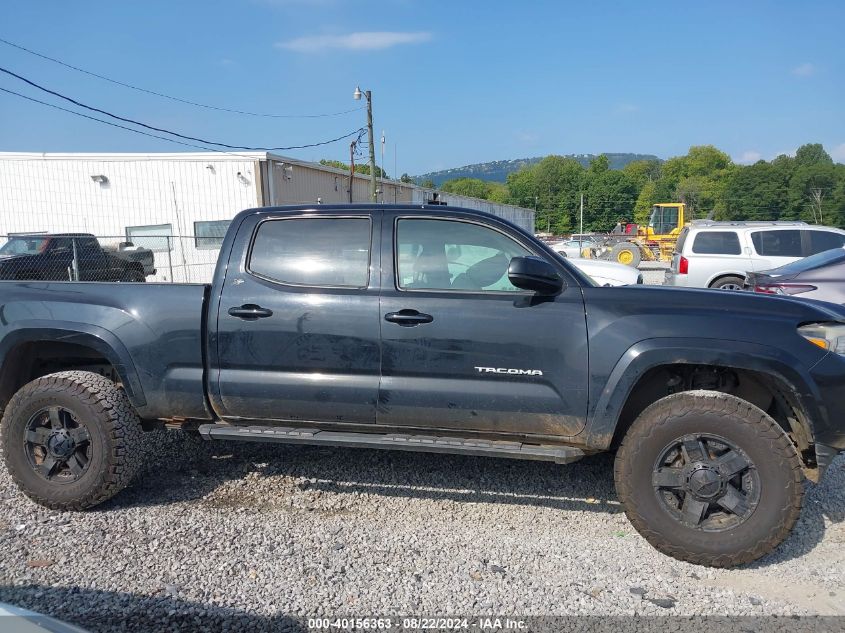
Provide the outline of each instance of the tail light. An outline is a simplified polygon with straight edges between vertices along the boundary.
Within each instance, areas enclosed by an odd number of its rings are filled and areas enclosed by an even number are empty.
[[[774,283],[776,284],[759,284],[754,286],[754,292],[758,293],[780,295],[794,295],[808,292],[818,289],[814,285],[804,284]]]
[[[688,274],[689,260],[685,257],[680,255],[678,266],[678,274]]]

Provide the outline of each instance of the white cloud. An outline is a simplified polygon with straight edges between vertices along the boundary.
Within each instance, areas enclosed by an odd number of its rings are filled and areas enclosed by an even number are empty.
[[[839,162],[845,163],[845,143],[843,143],[831,149],[830,154],[834,161]]]
[[[341,35],[327,35],[305,36],[282,42],[277,43],[276,47],[303,53],[312,53],[335,49],[358,51],[373,50],[381,50],[404,44],[416,44],[429,41],[432,37],[430,32],[357,32]]]
[[[741,154],[738,158],[735,158],[735,162],[743,164],[750,164],[754,163],[763,158],[762,154],[760,152],[753,150],[747,150]]]
[[[803,77],[811,76],[817,72],[816,68],[811,62],[807,62],[799,65],[792,69],[791,73],[796,76]]]

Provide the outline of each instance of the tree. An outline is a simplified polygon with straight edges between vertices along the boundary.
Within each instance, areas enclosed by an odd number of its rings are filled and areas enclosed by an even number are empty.
[[[431,178],[428,178],[424,180],[420,183],[420,187],[434,189],[436,188],[436,186],[434,182]]]
[[[795,158],[795,162],[798,167],[803,166],[819,164],[828,164],[832,165],[833,161],[829,154],[826,152],[821,144],[805,144],[798,148]]]
[[[655,181],[647,181],[640,190],[634,207],[633,218],[634,222],[642,226],[647,225],[651,217],[652,206],[659,201],[657,196],[656,185]]]
[[[400,176],[400,181],[407,184],[413,183],[414,181],[412,177],[406,173],[403,173],[401,177]]]
[[[442,191],[475,198],[487,199],[492,191],[491,183],[475,178],[458,178],[443,182],[440,188]]]
[[[349,172],[349,165],[341,161],[329,159],[322,159],[318,162],[322,165],[329,166]],[[370,168],[368,164],[355,164],[355,173],[366,175],[370,175]],[[379,178],[388,179],[389,177],[385,171],[380,167],[376,165],[376,176]]]
[[[655,160],[637,160],[629,163],[624,166],[622,170],[636,185],[640,190],[645,187],[647,183],[656,181],[661,176],[661,165],[659,161]]]
[[[634,208],[638,193],[636,184],[624,171],[594,169],[592,164],[587,175],[585,199],[585,230],[606,232],[611,230],[620,221],[631,221],[634,216]]]
[[[490,182],[490,191],[488,198],[490,201],[504,204],[509,202],[509,192],[507,187],[505,184],[496,182]]]

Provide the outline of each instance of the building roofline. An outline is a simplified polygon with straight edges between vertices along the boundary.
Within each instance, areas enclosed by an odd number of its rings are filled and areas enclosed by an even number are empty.
[[[283,156],[272,152],[175,152],[99,153],[25,152],[0,152],[0,160],[86,160],[107,162],[172,160],[193,162],[214,161],[262,160],[278,162],[312,169],[316,169],[337,175],[349,176],[349,171],[315,162]],[[377,178],[378,181],[396,187],[433,192],[444,193],[459,206],[461,200],[486,202],[502,207],[524,211],[533,211],[533,209],[511,204],[495,202],[442,191],[438,188],[423,187],[414,183],[406,183],[396,179],[388,179]],[[369,179],[371,175],[355,172],[354,176],[356,180]]]
[[[100,153],[22,152],[0,152],[0,159],[35,160],[46,160],[79,159],[111,161],[136,160],[185,160],[189,161],[228,160],[258,160],[270,157],[281,160],[288,160],[267,152],[240,152],[236,153],[208,152],[149,152],[127,153]]]

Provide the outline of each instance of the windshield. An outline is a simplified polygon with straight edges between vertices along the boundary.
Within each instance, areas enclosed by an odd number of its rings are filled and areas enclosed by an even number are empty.
[[[47,243],[47,238],[43,237],[38,237],[23,236],[19,237],[13,237],[5,244],[0,249],[0,256],[27,255],[34,255],[43,251]]]
[[[797,274],[820,268],[845,261],[845,248],[835,248],[801,259],[778,268],[770,272],[776,272],[780,275],[790,275]]]
[[[649,225],[655,234],[668,234],[678,226],[678,207],[667,207],[659,205],[654,205],[652,209],[652,213],[649,221]]]

